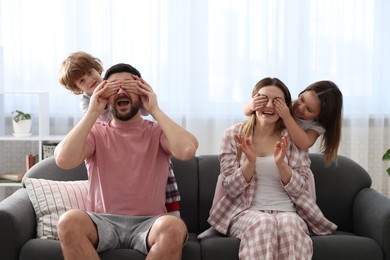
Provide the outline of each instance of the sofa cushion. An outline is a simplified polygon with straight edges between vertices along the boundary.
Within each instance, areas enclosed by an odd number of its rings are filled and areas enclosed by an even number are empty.
[[[339,259],[352,259],[356,260],[377,259],[384,259],[382,249],[378,243],[374,239],[366,237],[354,235],[354,234],[346,232],[342,232],[336,231],[334,235],[320,236],[312,236],[313,246],[313,255],[312,259],[318,260]]]
[[[57,232],[57,225],[59,217],[69,209],[85,209],[85,198],[87,197],[88,187],[88,183],[86,180],[80,181],[55,181],[43,179],[29,178],[25,178],[24,183],[26,186],[27,192],[36,213],[37,229],[37,238],[58,239]]]

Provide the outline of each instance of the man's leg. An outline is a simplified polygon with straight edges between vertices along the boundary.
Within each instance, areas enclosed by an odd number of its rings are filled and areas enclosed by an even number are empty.
[[[150,260],[154,259],[159,260],[180,260],[182,253],[182,249],[187,237],[187,229],[185,223],[179,218],[174,216],[168,215],[159,217],[152,226],[147,238],[147,242],[149,250],[149,252],[146,259]]]
[[[66,260],[78,259],[100,259],[95,249],[98,243],[98,236],[96,228],[93,222],[87,213],[83,211],[79,210],[69,210],[60,217],[59,222],[57,226],[58,230],[58,236],[60,240],[63,254]]]

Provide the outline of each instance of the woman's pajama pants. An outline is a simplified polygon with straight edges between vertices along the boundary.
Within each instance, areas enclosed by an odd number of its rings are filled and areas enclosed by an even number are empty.
[[[272,260],[270,259],[279,260],[286,259],[291,260],[298,259],[300,260],[312,258],[313,250],[312,241],[309,235],[308,227],[302,218],[296,212],[267,211],[245,210],[234,218],[231,223],[229,231],[230,236],[239,238],[241,241],[239,251],[239,256],[240,260],[253,260],[261,259]]]

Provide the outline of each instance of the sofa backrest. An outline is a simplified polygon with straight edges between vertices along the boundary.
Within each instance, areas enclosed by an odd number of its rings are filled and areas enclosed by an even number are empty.
[[[199,185],[199,176],[198,161],[198,157],[194,157],[187,161],[183,161],[172,159],[173,169],[178,185],[179,192],[181,197],[180,206],[180,214],[184,221],[186,222],[189,232],[193,233],[197,233],[199,226]]]
[[[316,185],[317,203],[326,217],[337,225],[339,230],[347,231],[351,232],[353,228],[352,216],[354,199],[360,190],[371,187],[372,180],[366,170],[352,160],[344,156],[339,155],[337,161],[337,165],[334,163],[328,167],[325,167],[324,158],[322,154],[317,154],[311,153],[310,158],[312,163],[311,168],[314,175]]]
[[[220,172],[220,167],[219,160],[217,155],[200,155],[188,161],[180,161],[172,158],[173,170],[178,183],[179,191],[181,196],[180,209],[181,216],[187,224],[189,232],[198,234],[210,227],[207,221],[214,196],[215,188],[218,176]]]
[[[77,167],[73,169],[67,170],[61,169],[63,168],[58,167],[53,156],[41,160],[38,164],[36,164],[32,167],[26,172],[25,177],[35,178],[39,178],[51,180],[65,181],[80,180],[87,180],[87,171],[84,163]]]
[[[199,171],[199,211],[199,234],[205,230],[210,226],[207,221],[214,196],[217,181],[220,170],[220,165],[219,160],[217,155],[201,155],[198,157]]]
[[[315,177],[317,199],[317,203],[327,218],[337,224],[340,230],[347,231],[352,231],[352,209],[355,196],[360,190],[371,186],[371,179],[369,175],[360,165],[348,158],[343,156],[338,156],[338,165],[333,164],[326,169],[322,154],[317,154],[311,153],[310,158],[312,163],[311,168]],[[181,215],[188,227],[189,232],[199,234],[209,227],[207,220],[214,195],[217,179],[220,172],[219,160],[217,155],[200,155],[187,161],[180,161],[172,158],[173,168],[178,184],[181,197]],[[26,173],[26,177],[65,181],[74,180],[82,180],[87,179],[87,172],[84,164],[70,170],[65,170],[58,167],[55,162],[54,157],[49,157],[36,164]]]
[[[371,179],[367,171],[355,162],[348,158],[343,156],[338,156],[337,165],[333,164],[325,168],[324,158],[322,154],[310,153],[311,164],[311,168],[315,177],[317,199],[317,203],[326,217],[330,220],[338,225],[339,230],[348,231],[352,232],[352,214],[354,199],[359,191],[363,189],[371,187]],[[215,190],[217,179],[220,172],[219,160],[217,155],[200,155],[197,158],[197,183],[192,175],[196,173],[192,171],[193,165],[175,160],[173,160],[173,169],[178,182],[180,193],[182,197],[181,204],[181,214],[183,218],[189,225],[189,231],[195,233],[200,233],[207,229],[209,225],[207,221]],[[194,197],[195,189],[198,189],[198,198]]]

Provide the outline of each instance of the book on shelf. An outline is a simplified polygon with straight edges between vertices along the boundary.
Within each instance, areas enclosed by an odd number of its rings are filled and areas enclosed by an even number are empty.
[[[12,172],[6,172],[8,173],[4,173],[0,174],[0,182],[21,182],[22,178],[23,180],[24,173]]]
[[[25,174],[25,172],[7,172],[5,173],[0,173],[0,183],[9,182],[21,182]],[[33,154],[29,154],[25,156],[26,171],[27,171],[40,160],[38,154],[34,155]]]
[[[31,167],[37,163],[39,159],[38,155],[37,155],[30,154],[26,155],[26,171],[28,171]]]

